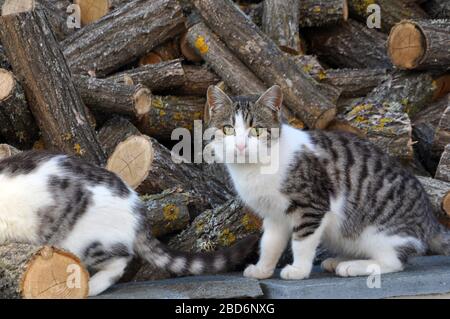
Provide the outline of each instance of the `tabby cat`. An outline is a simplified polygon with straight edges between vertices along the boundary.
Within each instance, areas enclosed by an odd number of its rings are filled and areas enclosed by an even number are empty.
[[[127,265],[135,255],[156,266],[178,275],[182,275],[221,272],[241,262],[257,241],[257,237],[248,237],[227,250],[209,254],[190,254],[172,251],[150,235],[150,225],[146,225],[143,216],[145,209],[136,193],[114,174],[102,168],[92,165],[74,157],[35,151],[30,151],[0,160],[0,244],[18,242],[40,245],[53,245],[67,250],[79,256],[90,273],[89,292],[91,296],[99,294],[116,282],[123,274]]]
[[[401,271],[409,256],[424,254],[428,249],[441,254],[450,254],[450,233],[441,226],[433,214],[431,204],[420,182],[398,163],[369,142],[347,133],[340,133],[321,131],[302,131],[283,123],[281,119],[282,95],[280,87],[274,86],[257,99],[246,97],[229,97],[217,87],[210,87],[207,93],[209,128],[215,131],[215,136],[207,147],[211,149],[217,162],[225,162],[239,196],[252,209],[263,218],[264,233],[261,242],[259,262],[245,269],[244,276],[261,279],[271,277],[282,253],[291,239],[293,262],[282,269],[281,277],[285,279],[303,279],[310,275],[317,246],[321,243],[337,256],[321,263],[323,268],[340,276],[359,276],[370,275],[375,268],[381,273]],[[260,152],[259,149],[268,149],[256,161],[250,162],[249,158]]]

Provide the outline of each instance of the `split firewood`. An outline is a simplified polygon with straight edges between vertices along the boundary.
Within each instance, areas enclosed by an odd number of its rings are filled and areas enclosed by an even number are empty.
[[[5,0],[2,9],[2,15],[7,15],[27,11],[38,8],[44,10],[47,17],[49,23],[58,41],[61,41],[71,34],[76,30],[69,28],[67,22],[67,17],[68,17],[65,13],[67,6],[63,11],[53,3],[55,1],[49,0],[23,0],[19,1],[15,0]]]
[[[366,1],[368,0],[348,0],[349,7],[351,15],[355,17],[365,24],[368,18],[370,22],[374,20],[368,17],[373,14],[374,10],[368,10],[368,6],[375,4],[379,6],[380,10],[380,22],[381,30],[386,33],[389,33],[392,27],[397,23],[404,19],[416,19],[427,18],[427,15],[419,5],[413,2],[401,0],[400,1],[386,0]]]
[[[423,5],[426,11],[432,18],[438,19],[446,19],[450,18],[450,2],[447,0],[427,0]]]
[[[113,11],[98,21],[85,27],[61,43],[64,53],[73,73],[93,73],[98,77],[105,76],[127,64],[132,62],[184,30],[184,17],[180,6],[176,0],[135,0]]]
[[[126,4],[130,2],[130,0],[75,0],[74,3],[80,5],[81,17],[81,22],[83,26],[87,25],[96,21],[115,9]]]
[[[186,96],[189,95],[205,97],[209,86],[213,85],[217,85],[222,79],[206,65],[183,65],[185,76],[184,83],[180,86],[172,90],[171,93],[174,95]],[[170,93],[168,90],[166,93]]]
[[[210,210],[205,211],[192,221],[191,226],[169,241],[169,246],[174,249],[190,252],[205,252],[212,251],[231,246],[233,244],[251,234],[259,233],[262,225],[261,220],[247,209],[243,205],[238,199],[231,199],[222,205]]]
[[[49,246],[41,247],[32,245],[16,243],[0,246],[0,298],[5,299],[16,299],[20,298],[29,299],[79,299],[87,297],[89,289],[88,281],[89,275],[78,258],[71,253]]]
[[[417,176],[417,177],[423,186],[429,197],[433,206],[434,210],[438,218],[445,217],[450,217],[450,183],[443,181],[435,179],[424,177]]]
[[[186,78],[185,69],[182,64],[180,59],[168,61],[155,64],[149,64],[115,74],[108,78],[117,82],[130,85],[135,84],[141,84],[146,86],[153,92],[158,92],[175,88],[184,85]]]
[[[286,106],[305,123],[312,128],[324,128],[335,116],[336,111],[335,105],[324,96],[320,90],[318,84],[310,75],[306,73],[292,60],[269,38],[239,10],[237,6],[229,0],[194,0],[193,3],[213,32],[219,35],[228,48],[262,80],[268,85],[278,84],[282,88]],[[205,36],[200,35],[194,42],[195,46],[203,56],[209,51],[209,44],[205,40]]]
[[[427,170],[431,172],[434,172],[444,148],[448,144],[444,144],[446,140],[450,143],[449,134],[444,132],[449,130],[448,127],[442,126],[439,136],[436,135],[441,118],[445,118],[444,113],[447,109],[450,115],[450,95],[447,97],[439,100],[422,109],[411,118],[413,126],[413,131],[414,151]]]
[[[150,64],[155,64],[163,62],[177,59],[181,57],[181,55],[178,38],[174,39],[171,39],[153,49],[150,53],[143,56],[139,59],[139,66]]]
[[[0,144],[0,160],[20,153],[21,151],[10,145],[6,144]]]
[[[450,144],[450,95],[446,95],[448,96],[441,100],[443,104],[446,105],[446,109],[444,110],[437,126],[433,142],[432,151],[435,153],[442,153],[446,145]]]
[[[71,79],[71,74],[55,37],[51,36],[52,32],[44,12],[38,8],[15,14],[1,16],[0,32],[2,43],[16,75],[23,86],[31,110],[43,135],[45,142],[49,148],[57,149],[66,153],[79,155],[97,164],[104,164],[105,156],[95,133],[88,122],[84,105]]]
[[[376,88],[365,98],[360,102],[353,106],[352,110],[346,114],[345,119],[354,126],[363,131],[370,140],[391,155],[404,159],[411,159],[413,154],[411,135],[412,131],[410,119],[407,114],[412,116],[423,108],[432,99],[434,87],[432,78],[429,74],[403,73],[401,72],[390,76],[389,78]]]
[[[12,73],[4,69],[0,69],[0,134],[6,143],[11,144],[20,148],[30,148],[38,138],[39,131],[32,115],[29,109],[27,101],[22,87],[18,82]]]
[[[150,111],[143,115],[139,122],[138,126],[141,132],[161,140],[170,140],[174,130],[178,128],[186,128],[192,132],[194,128],[194,121],[199,120],[201,121],[203,117],[203,113],[206,101],[205,97],[185,96],[153,96]]]
[[[136,85],[129,85],[121,83],[108,79],[98,79],[83,75],[74,75],[72,78],[76,87],[84,102],[90,109],[108,114],[113,113],[130,116],[135,119],[139,119],[150,110],[152,102],[152,95],[149,89],[140,84]]]
[[[105,168],[115,173],[125,181],[131,188],[136,188],[147,178],[153,159],[153,154],[152,143],[149,137],[143,135],[126,119],[119,117],[115,117],[106,122],[99,132],[98,136],[102,146],[108,158]]]
[[[299,17],[300,1],[296,0],[265,0],[263,3],[264,6],[262,22],[262,29],[283,51],[296,55],[302,53],[302,49],[298,25]]]
[[[310,30],[305,30],[304,34],[307,36],[311,43],[311,49],[319,58],[333,67],[342,68],[375,68],[390,69],[392,66],[386,52],[385,44],[387,39],[386,35],[375,30],[369,28],[349,18],[348,21],[332,27],[315,28]]]
[[[450,182],[450,144],[448,144],[445,148],[440,159],[437,169],[436,173],[435,178],[441,180],[448,182]]]
[[[404,69],[424,69],[437,68],[443,70],[450,69],[450,21],[442,19],[440,20],[405,20],[399,23],[392,28],[388,41],[388,50],[390,58],[393,64],[399,68]]]
[[[175,187],[179,187],[182,191],[191,193],[197,196],[201,199],[195,203],[193,209],[197,214],[209,208],[217,206],[229,199],[232,195],[221,182],[210,176],[205,176],[200,168],[193,164],[187,162],[177,154],[173,153],[155,139],[151,138],[153,153],[153,161],[148,176],[138,189],[139,193],[144,194],[157,194],[167,189]]]
[[[316,27],[328,25],[334,25],[348,20],[349,11],[348,6],[347,0],[330,0],[326,1],[314,0],[301,0],[299,8],[299,21],[300,27]]]

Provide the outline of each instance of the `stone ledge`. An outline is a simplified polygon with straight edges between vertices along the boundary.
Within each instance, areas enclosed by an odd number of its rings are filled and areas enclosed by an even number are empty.
[[[324,272],[318,267],[314,268],[311,278],[299,281],[287,281],[279,279],[278,274],[272,279],[258,281],[242,277],[240,273],[211,276],[188,277],[137,283],[116,285],[98,298],[110,298],[117,299],[121,298],[158,299],[237,298],[264,298],[287,299],[292,298],[296,299],[305,298],[316,299],[339,298],[388,298],[404,296],[417,296],[422,297],[430,295],[440,295],[450,293],[450,257],[438,256],[431,257],[419,257],[411,259],[403,272],[381,275],[381,288],[367,288],[367,277],[341,278]]]

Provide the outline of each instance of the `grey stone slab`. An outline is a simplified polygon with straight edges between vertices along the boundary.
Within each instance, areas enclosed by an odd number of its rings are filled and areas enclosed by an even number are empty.
[[[265,297],[285,299],[290,298],[328,299],[333,298],[360,298],[364,299],[381,298],[387,298],[399,296],[416,296],[434,294],[444,294],[450,292],[450,257],[438,256],[431,257],[419,257],[411,259],[403,272],[387,274],[381,275],[380,288],[369,288],[367,284],[367,277],[340,278],[332,274],[325,273],[318,267],[314,268],[313,273],[309,279],[298,281],[286,281],[275,278],[260,281]]]
[[[185,277],[144,282],[121,284],[115,286],[96,298],[105,299],[196,299],[203,298],[208,299],[231,298],[255,298],[264,295],[257,280],[245,278],[240,274],[229,274],[231,275],[199,276]]]

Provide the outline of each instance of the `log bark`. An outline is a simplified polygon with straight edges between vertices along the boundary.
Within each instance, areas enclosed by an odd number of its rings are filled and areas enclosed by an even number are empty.
[[[349,10],[347,0],[331,0],[327,1],[309,0],[301,0],[299,8],[299,21],[300,27],[316,27],[328,25],[334,25],[348,20]]]
[[[340,98],[348,98],[361,97],[365,96],[384,81],[387,79],[387,73],[386,69],[328,69],[316,76],[316,79],[321,82],[329,84],[341,89],[341,93]]]
[[[226,189],[221,182],[213,178],[204,175],[201,169],[195,165],[187,162],[175,154],[172,156],[171,151],[162,145],[156,139],[151,138],[153,150],[153,159],[149,174],[148,176],[138,189],[139,193],[144,194],[157,194],[169,188],[178,187],[183,191],[192,193],[202,199],[194,205],[193,211],[195,215],[209,208],[222,204],[232,196]]]
[[[196,51],[211,67],[215,72],[235,94],[258,94],[263,93],[266,89],[264,83],[239,60],[226,46],[203,22],[197,21],[191,15],[192,25],[188,28],[187,39],[188,42]]]
[[[4,299],[16,299],[20,298],[29,299],[78,299],[87,297],[89,289],[88,283],[89,275],[78,258],[68,252],[55,248],[47,246],[43,247],[25,244],[7,244],[0,247],[0,297]],[[69,277],[78,277],[74,280]]]
[[[12,73],[4,69],[0,69],[0,134],[6,142],[20,148],[31,148],[38,137],[39,131],[30,110],[22,87],[18,82]]]
[[[368,138],[384,150],[393,156],[399,157],[403,159],[412,159],[413,151],[411,137],[412,130],[410,120],[407,114],[412,116],[426,106],[432,99],[434,87],[432,77],[428,74],[405,73],[401,72],[392,75],[360,102],[354,105],[352,109],[345,117],[351,124],[365,132]]]
[[[2,16],[0,26],[0,35],[8,57],[19,80],[22,84],[32,112],[43,135],[45,141],[49,148],[54,148],[66,153],[79,155],[95,163],[100,164],[104,163],[105,157],[94,131],[88,123],[84,105],[72,82],[70,72],[58,44],[53,36],[43,11],[38,9]]]
[[[153,159],[152,143],[148,137],[143,135],[126,119],[119,117],[115,117],[106,122],[99,132],[99,139],[104,150],[108,157],[106,168],[115,173],[125,181],[131,188],[137,188],[148,176]]]
[[[282,88],[286,105],[293,113],[297,115],[311,128],[324,128],[334,117],[336,112],[335,105],[324,96],[319,89],[318,83],[307,74],[292,60],[269,38],[254,24],[229,0],[194,0],[193,3],[211,29],[220,36],[230,50],[256,74],[261,79],[269,86],[277,83]],[[198,48],[206,54],[209,46],[204,37],[200,37],[196,41]]]
[[[446,0],[429,0],[424,3],[424,7],[426,11],[432,18],[439,19],[446,19],[450,18],[450,3]]]
[[[222,205],[210,210],[205,211],[192,221],[191,226],[170,240],[168,244],[173,249],[190,252],[204,252],[213,251],[233,245],[236,242],[250,234],[259,233],[261,226],[261,220],[244,207],[240,201],[236,199],[231,199]]]
[[[0,144],[0,160],[20,153],[21,151],[12,146],[5,144]]]
[[[381,30],[385,33],[389,33],[392,27],[397,23],[405,19],[427,18],[427,15],[419,5],[415,3],[402,0],[401,1],[383,0],[368,1],[366,0],[348,0],[349,7],[351,15],[365,24],[370,15],[374,13],[373,9],[368,11],[368,6],[376,4],[380,7],[380,16]]]
[[[450,182],[450,144],[448,144],[445,148],[440,159],[436,173],[435,178],[441,180],[448,182]]]
[[[170,92],[168,91],[164,92],[167,94],[171,93],[174,95],[188,95],[205,97],[209,86],[213,85],[217,85],[222,79],[206,65],[187,65],[187,64],[183,66],[185,76],[184,83]]]
[[[402,21],[393,27],[390,33],[388,41],[388,51],[390,59],[394,65],[401,69],[427,69],[436,68],[442,70],[450,69],[450,20],[406,20]]]
[[[83,26],[87,25],[96,21],[119,7],[124,5],[130,2],[130,0],[75,0],[74,3],[80,5],[81,17],[81,22]]]
[[[359,69],[366,68],[373,68],[390,69],[392,65],[387,55],[385,45],[387,39],[385,35],[375,30],[372,30],[350,18],[347,22],[331,27],[308,29],[304,33],[311,42],[310,50],[322,60],[331,66],[337,68],[355,68]]]
[[[146,86],[153,92],[158,92],[182,86],[185,82],[186,76],[185,70],[181,63],[181,60],[175,60],[167,61],[155,64],[149,64],[115,74],[109,77],[108,79],[121,83],[128,84],[141,84]]]
[[[64,41],[60,44],[64,48],[64,53],[73,73],[94,73],[99,77],[105,76],[125,65],[137,59],[184,30],[184,19],[180,5],[174,0],[134,0],[128,4],[113,11],[96,23],[87,26]]]
[[[262,21],[262,30],[279,46],[281,50],[294,55],[302,53],[302,50],[298,25],[300,5],[300,1],[296,0],[265,0]]]
[[[51,0],[23,0],[19,1],[15,0],[6,0],[2,7],[2,15],[7,15],[20,12],[30,11],[34,9],[40,9],[44,10],[52,30],[58,41],[61,41],[71,34],[75,32],[75,30],[68,27],[67,21],[67,17],[65,13],[67,6],[63,11]]]
[[[194,121],[203,119],[203,115],[206,99],[202,97],[182,96],[153,96],[152,103],[149,113],[148,111],[140,120],[138,124],[140,131],[159,140],[171,140],[172,131],[178,128],[185,128],[192,132],[194,128]]]
[[[433,153],[438,154],[442,153],[446,145],[450,144],[450,95],[446,95],[448,96],[442,99],[442,104],[447,106],[446,107],[441,117],[437,126],[435,135],[434,137],[432,149]]]
[[[435,172],[439,160],[445,146],[445,137],[450,135],[444,132],[448,130],[448,126],[443,126],[444,130],[440,132],[439,137],[436,133],[441,119],[447,108],[450,113],[450,96],[433,103],[417,113],[412,117],[413,129],[414,152],[429,172]]]
[[[443,181],[435,179],[424,177],[417,176],[427,193],[430,199],[437,217],[441,218],[444,217],[450,217],[450,183]]]
[[[0,46],[0,68],[10,71],[12,70],[12,68],[10,64],[6,55],[6,53],[3,47],[4,46]]]
[[[113,80],[92,78],[84,75],[73,75],[72,78],[76,87],[84,102],[90,109],[108,114],[113,113],[130,116],[135,119],[140,118],[150,111],[152,101],[152,96],[150,90],[141,84],[135,85],[129,85],[117,82]]]

